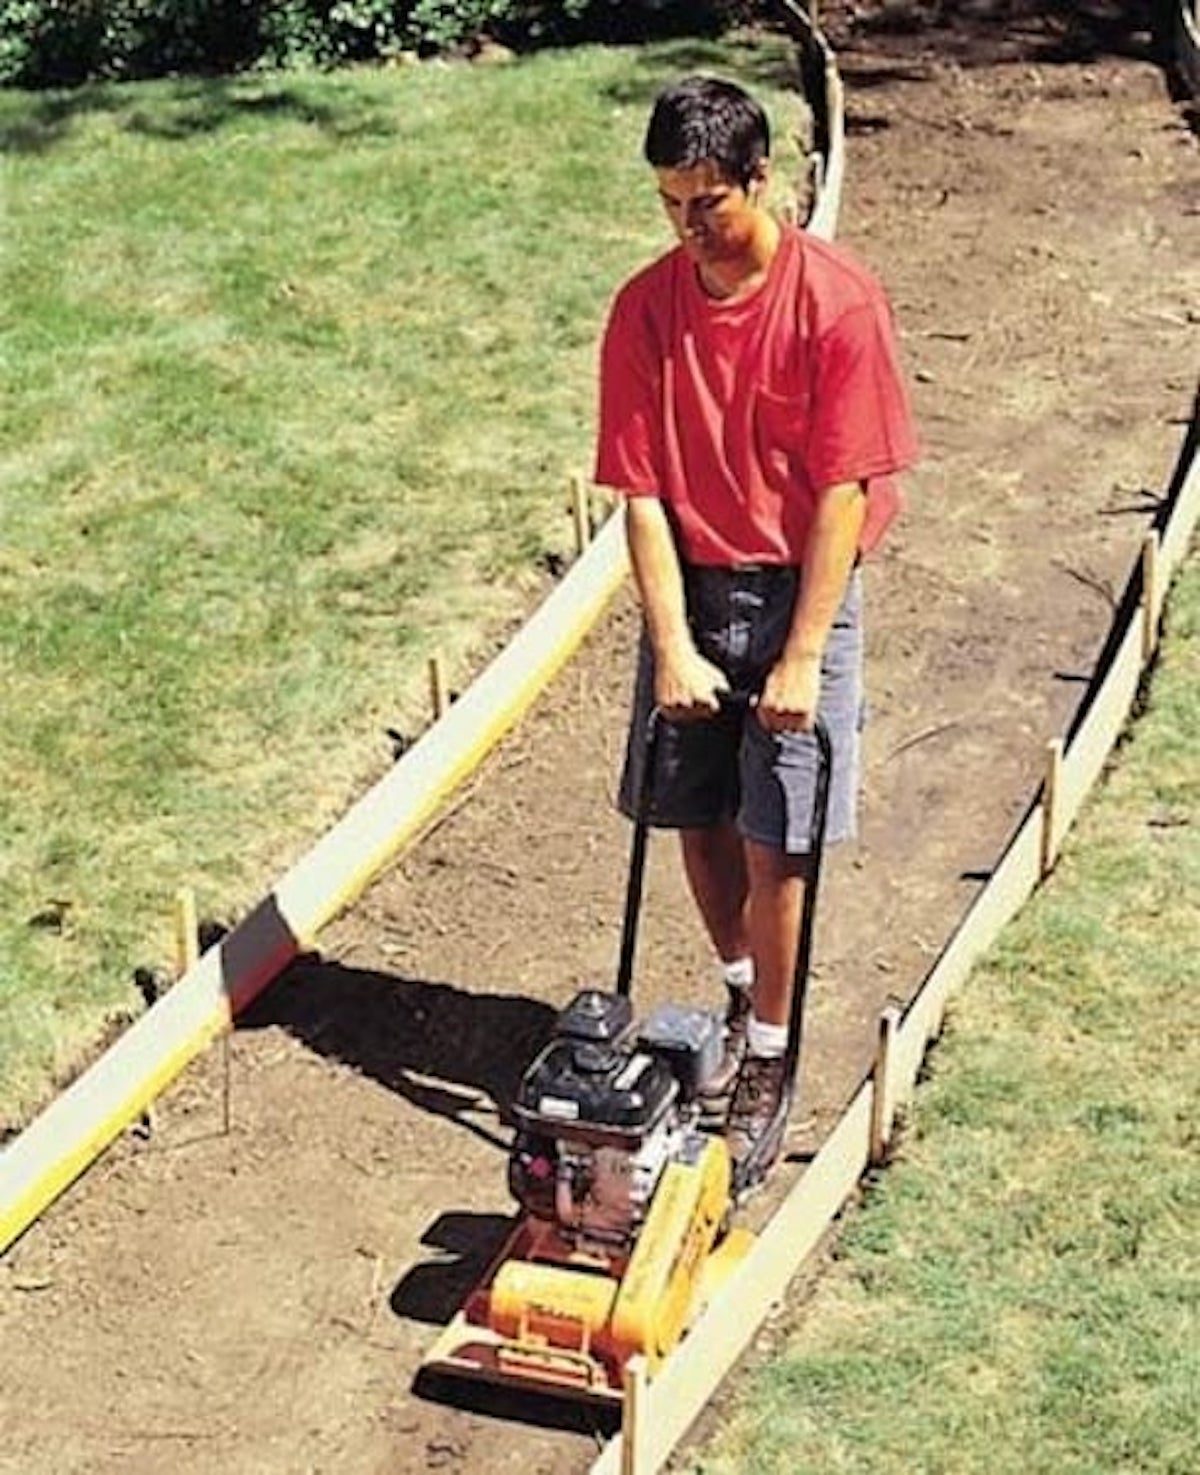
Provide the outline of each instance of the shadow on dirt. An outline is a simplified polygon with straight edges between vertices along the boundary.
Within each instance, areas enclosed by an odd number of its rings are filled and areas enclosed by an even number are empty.
[[[459,1308],[467,1294],[480,1279],[499,1250],[514,1221],[508,1216],[452,1211],[440,1215],[421,1237],[420,1245],[440,1253],[410,1268],[396,1285],[389,1299],[391,1310],[400,1318],[438,1326],[445,1325]]]
[[[616,1433],[621,1423],[618,1413],[552,1396],[521,1392],[514,1389],[457,1379],[423,1369],[416,1377],[412,1388],[420,1399],[447,1405],[492,1419],[600,1437],[606,1440]]]
[[[446,1118],[506,1153],[510,1105],[525,1066],[548,1035],[557,1011],[548,1004],[515,995],[473,994],[455,985],[354,968],[311,955],[294,963],[239,1020],[239,1030],[279,1026],[321,1056],[342,1062],[404,1097],[420,1109]]]
[[[851,20],[831,27],[835,46],[852,49],[855,38],[865,38],[883,49],[898,41],[906,52],[919,40],[942,61],[952,61],[963,67],[985,67],[1014,62],[1087,63],[1107,55],[1154,61],[1160,50],[1155,38],[1155,0],[1024,0],[885,0],[866,9],[856,9]],[[860,86],[852,59],[842,58],[841,72],[850,85]]]

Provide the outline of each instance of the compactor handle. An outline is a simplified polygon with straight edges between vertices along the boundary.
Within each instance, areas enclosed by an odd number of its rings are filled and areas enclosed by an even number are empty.
[[[653,777],[656,770],[661,724],[664,720],[659,708],[654,706],[647,721],[641,780],[639,787],[627,882],[621,946],[616,987],[618,996],[627,997],[631,991],[633,967],[643,891],[644,875],[653,787]]]
[[[785,1093],[789,1108],[796,1085],[803,1033],[805,1002],[811,964],[818,888],[823,855],[833,763],[832,743],[825,723],[818,717],[814,723],[813,732],[820,758],[816,779],[809,853],[810,861],[804,892],[790,1003],[787,1042],[785,1048]]]
[[[789,1021],[787,1081],[794,1080],[799,1057],[804,1001],[811,958],[817,888],[824,842],[832,761],[832,745],[824,722],[818,716],[813,729],[820,759],[810,841],[811,864],[803,905]],[[623,997],[630,994],[644,883],[644,875],[653,790],[662,722],[667,720],[656,706],[647,720],[643,763],[631,849],[616,992]],[[742,690],[719,693],[722,709],[748,711],[758,697],[757,691]]]

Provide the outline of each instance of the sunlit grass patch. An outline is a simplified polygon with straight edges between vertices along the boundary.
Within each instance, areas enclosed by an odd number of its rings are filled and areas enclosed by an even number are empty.
[[[1200,571],[1192,561],[1173,593],[1167,643],[1144,712],[1069,842],[1054,876],[1009,929],[956,1001],[899,1155],[845,1223],[833,1269],[799,1313],[785,1350],[755,1371],[721,1437],[688,1466],[706,1472],[1055,1472],[1183,1472],[1195,1468],[1200,1384],[1200,1175],[1196,1170],[1200,1100],[1200,891]]]

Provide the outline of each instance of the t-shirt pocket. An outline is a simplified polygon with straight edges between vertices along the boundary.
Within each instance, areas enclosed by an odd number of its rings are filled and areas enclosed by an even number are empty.
[[[760,388],[757,392],[755,407],[755,432],[758,451],[765,467],[777,465],[779,461],[802,460],[806,451],[809,423],[809,404],[807,396],[787,395]]]

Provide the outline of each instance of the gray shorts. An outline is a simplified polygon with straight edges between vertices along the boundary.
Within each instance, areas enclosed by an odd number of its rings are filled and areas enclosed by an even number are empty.
[[[795,855],[809,852],[818,757],[815,739],[808,733],[768,734],[750,711],[731,707],[709,720],[662,724],[651,801],[651,824],[666,829],[706,828],[733,819],[744,837]],[[758,691],[780,653],[789,629],[797,585],[796,570],[789,568],[720,569],[689,566],[684,571],[689,624],[700,653],[723,670],[734,691]],[[826,842],[848,839],[855,835],[862,708],[863,629],[861,575],[853,572],[826,646],[822,664],[819,711],[831,738],[833,758]],[[634,816],[644,767],[645,737],[653,700],[653,656],[643,630],[625,763],[618,801],[623,814]]]

